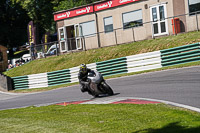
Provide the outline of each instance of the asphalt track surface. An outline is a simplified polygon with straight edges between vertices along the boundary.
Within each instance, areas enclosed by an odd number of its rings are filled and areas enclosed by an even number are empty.
[[[130,76],[107,80],[107,83],[112,87],[115,95],[108,98],[130,97],[154,99],[168,101],[176,103],[190,106],[195,107],[200,109],[200,66],[195,66],[193,67],[183,68],[179,69],[175,69],[148,73]],[[89,100],[93,99],[93,97],[85,93],[81,93],[80,88],[79,90],[79,85],[74,85],[74,86],[43,92],[34,93],[30,94],[17,94],[0,92],[0,110],[10,109],[17,108],[32,106],[40,106],[53,104],[63,102]],[[94,99],[99,99],[103,100],[109,97],[102,97],[100,98],[96,98]]]

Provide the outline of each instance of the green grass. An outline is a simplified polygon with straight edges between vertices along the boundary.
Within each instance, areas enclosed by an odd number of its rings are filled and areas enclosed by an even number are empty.
[[[32,74],[49,72],[74,67],[80,65],[81,63],[85,63],[87,64],[106,60],[132,55],[149,52],[180,46],[193,43],[200,42],[200,32],[191,32],[184,34],[180,34],[176,36],[168,36],[160,38],[150,40],[146,40],[132,43],[128,44],[119,45],[97,49],[68,54],[46,58],[47,59],[41,59],[33,61],[22,66],[17,68],[15,68],[4,73],[5,74],[11,77],[20,76]]]
[[[167,105],[161,104],[133,105],[135,104],[110,104],[108,105],[72,105],[62,106],[54,105],[42,107],[31,107],[18,109],[6,110],[0,111],[0,132],[5,133],[17,132],[40,133],[48,132],[49,133],[60,133],[64,132],[71,133],[196,133],[200,132],[200,114],[195,112],[189,111],[182,109],[172,107]]]

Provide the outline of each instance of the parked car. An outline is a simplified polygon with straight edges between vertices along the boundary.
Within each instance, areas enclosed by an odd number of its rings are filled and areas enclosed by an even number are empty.
[[[51,46],[45,54],[46,56],[51,55],[56,55],[56,44],[55,44]],[[58,43],[57,46],[57,50],[58,52],[59,45]]]
[[[22,59],[26,62],[31,60],[31,55],[29,54],[24,54],[22,57]]]

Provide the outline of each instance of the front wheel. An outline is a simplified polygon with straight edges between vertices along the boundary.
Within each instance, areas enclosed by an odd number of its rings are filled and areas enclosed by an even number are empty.
[[[113,95],[114,94],[113,91],[109,85],[104,82],[101,83],[102,88],[106,94],[107,93],[109,95]]]

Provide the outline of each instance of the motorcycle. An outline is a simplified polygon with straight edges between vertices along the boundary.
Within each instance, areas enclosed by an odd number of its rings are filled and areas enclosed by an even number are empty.
[[[110,96],[114,94],[113,91],[110,86],[106,83],[101,73],[100,73],[96,71],[92,71],[88,73],[88,78],[89,82],[88,87],[88,93],[93,96],[96,97],[100,96],[101,95],[108,95]]]

